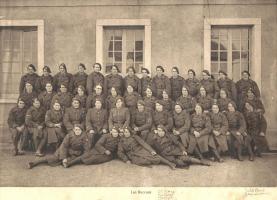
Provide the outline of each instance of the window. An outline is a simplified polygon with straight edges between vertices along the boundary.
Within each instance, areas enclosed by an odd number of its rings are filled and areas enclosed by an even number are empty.
[[[240,71],[247,69],[250,71],[252,80],[255,80],[261,90],[261,72],[262,74],[261,65],[261,18],[205,18],[204,21],[204,69],[212,71],[214,73],[218,72],[218,68],[226,69],[226,62],[227,64],[227,68],[228,76],[236,81],[240,76]]]
[[[241,72],[245,70],[250,70],[250,56],[251,40],[250,42],[251,34],[251,27],[237,26],[231,26],[227,27],[221,26],[212,26],[211,35],[211,73],[217,78],[219,70],[223,70],[229,74],[232,74],[233,81],[238,81],[241,77]]]
[[[116,27],[110,26],[108,27],[104,27],[104,51],[103,53],[104,57],[104,61],[103,63],[106,68],[106,73],[110,72],[112,64],[116,64],[119,68],[121,72],[125,73],[127,68],[132,65],[138,73],[144,65],[144,47],[143,49],[144,43],[144,27],[140,26],[124,27]]]
[[[37,71],[41,72],[44,65],[44,20],[0,20],[0,103],[11,103],[15,102],[18,97],[19,93],[19,84],[21,76],[26,73],[26,66],[31,63],[37,66]]]
[[[139,74],[142,67],[146,68],[151,72],[151,21],[148,19],[100,19],[96,21],[96,62],[101,63],[103,67],[103,73],[107,73],[111,70],[111,65],[115,64],[118,65],[122,73],[126,75],[126,70],[129,66],[133,66]]]

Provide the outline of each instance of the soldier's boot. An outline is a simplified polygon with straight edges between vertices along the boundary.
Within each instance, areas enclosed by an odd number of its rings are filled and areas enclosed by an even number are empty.
[[[220,157],[220,155],[218,151],[216,151],[218,150],[213,148],[212,151],[217,161],[221,163],[225,161]]]
[[[64,162],[63,160],[62,165],[63,163],[64,168],[67,168],[71,166],[82,162],[82,157],[80,156],[70,161],[69,161]]]
[[[242,148],[240,144],[238,144],[237,149],[237,157],[239,161],[243,161],[242,154],[241,156],[242,152]]]
[[[15,135],[12,137],[14,148],[13,155],[16,156],[18,155],[18,142],[19,140],[17,135]]]
[[[159,156],[161,163],[162,163],[169,166],[171,169],[175,170],[176,168],[176,164],[171,162],[160,156]]]
[[[200,160],[203,160],[203,157],[201,153],[197,147],[196,147],[194,151],[197,156],[198,156]]]
[[[252,149],[251,144],[248,144],[247,146],[249,155],[249,159],[250,161],[254,161],[254,154]]]
[[[196,158],[190,157],[189,156],[188,160],[191,164],[195,164],[207,166],[210,166],[210,163],[204,160],[200,160]]]
[[[28,169],[31,169],[36,166],[43,163],[48,163],[47,159],[40,159],[38,160],[37,160],[33,162],[29,162],[27,166]]]

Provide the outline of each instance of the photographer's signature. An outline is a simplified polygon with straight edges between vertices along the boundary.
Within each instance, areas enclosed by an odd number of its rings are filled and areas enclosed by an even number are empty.
[[[266,195],[267,194],[264,188],[246,188],[245,190],[245,194],[248,195]]]

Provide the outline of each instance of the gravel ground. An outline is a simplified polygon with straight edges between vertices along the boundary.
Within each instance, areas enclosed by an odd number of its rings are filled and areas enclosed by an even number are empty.
[[[13,157],[8,150],[2,149],[0,156],[0,186],[45,186],[49,187],[54,186],[73,186],[108,187],[126,186],[131,187],[147,187],[151,186],[158,187],[164,187],[207,186],[244,186],[248,187],[273,186],[277,186],[277,154],[266,154],[261,158],[257,158],[254,162],[250,162],[247,158],[242,162],[225,157],[225,163],[214,163],[209,167],[193,165],[188,170],[182,169],[172,170],[166,166],[161,165],[150,168],[133,165],[128,165],[118,160],[113,161],[99,165],[93,165],[89,166],[79,165],[66,169],[61,166],[53,167],[41,165],[31,170],[27,169],[27,162],[37,159],[31,153],[21,156]]]

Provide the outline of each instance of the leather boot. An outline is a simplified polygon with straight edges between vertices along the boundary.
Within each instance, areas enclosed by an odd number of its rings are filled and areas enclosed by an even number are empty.
[[[241,156],[242,150],[242,148],[240,144],[239,144],[237,148],[237,157],[239,161],[243,161],[242,154]]]

